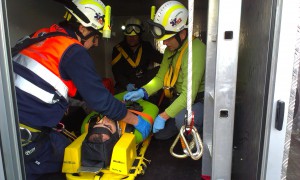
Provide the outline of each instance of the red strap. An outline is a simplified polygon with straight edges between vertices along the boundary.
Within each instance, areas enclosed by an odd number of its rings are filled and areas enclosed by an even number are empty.
[[[150,122],[150,124],[153,124],[153,118],[148,114],[138,111],[129,109],[130,112],[134,113],[143,117],[144,118],[148,119]]]

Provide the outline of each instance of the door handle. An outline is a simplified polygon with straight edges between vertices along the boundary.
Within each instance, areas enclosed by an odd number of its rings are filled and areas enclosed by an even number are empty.
[[[277,103],[276,111],[275,124],[275,128],[280,131],[282,130],[283,123],[284,117],[285,102],[280,100],[278,100]]]

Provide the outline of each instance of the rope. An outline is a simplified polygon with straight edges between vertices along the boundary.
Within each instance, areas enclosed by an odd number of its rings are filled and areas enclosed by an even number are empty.
[[[193,32],[193,25],[194,7],[194,0],[189,0],[188,3],[188,18],[189,16],[188,23],[189,21],[188,26],[188,73],[187,92],[187,123],[189,126],[192,120],[192,50]]]
[[[171,155],[177,158],[185,158],[189,156],[194,160],[198,160],[202,157],[203,153],[203,146],[202,141],[199,134],[197,130],[193,125],[192,101],[192,52],[193,30],[193,22],[194,6],[194,2],[193,0],[189,0],[189,18],[188,23],[189,21],[188,28],[188,72],[187,93],[187,115],[185,120],[185,124],[182,126],[178,135],[173,144],[171,145],[170,150]],[[180,155],[174,152],[174,148],[177,143],[180,139],[183,150],[183,154]],[[192,135],[193,139],[189,144],[185,137],[187,133],[185,132],[187,132]],[[194,150],[194,146],[196,147],[196,151]]]

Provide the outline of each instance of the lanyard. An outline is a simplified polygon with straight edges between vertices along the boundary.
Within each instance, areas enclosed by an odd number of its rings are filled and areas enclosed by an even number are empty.
[[[173,88],[178,78],[179,72],[181,65],[183,55],[188,46],[188,43],[186,42],[183,47],[177,60],[175,67],[175,70],[172,66],[172,62],[168,70],[164,77],[164,87],[163,87],[166,97],[171,98],[173,97],[173,91],[171,91]],[[193,39],[195,38],[194,36]]]

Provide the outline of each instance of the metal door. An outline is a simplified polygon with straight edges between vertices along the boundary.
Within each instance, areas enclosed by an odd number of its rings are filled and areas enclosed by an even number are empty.
[[[296,54],[295,50],[296,46],[297,22],[299,15],[299,0],[286,1],[280,0],[277,1],[274,28],[271,71],[270,77],[269,94],[266,119],[265,137],[263,147],[262,166],[260,179],[273,180],[286,179],[286,174],[291,135],[293,116],[294,110],[298,71],[299,67],[299,58],[296,58]]]
[[[14,91],[14,87],[12,84],[12,70],[10,54],[10,50],[7,20],[6,13],[6,6],[5,1],[0,0],[0,154],[0,179],[10,179],[19,180],[25,179],[24,172],[24,168],[25,167],[21,166],[22,162],[22,156],[20,144],[18,140],[17,124],[18,120],[16,118],[17,111]]]

